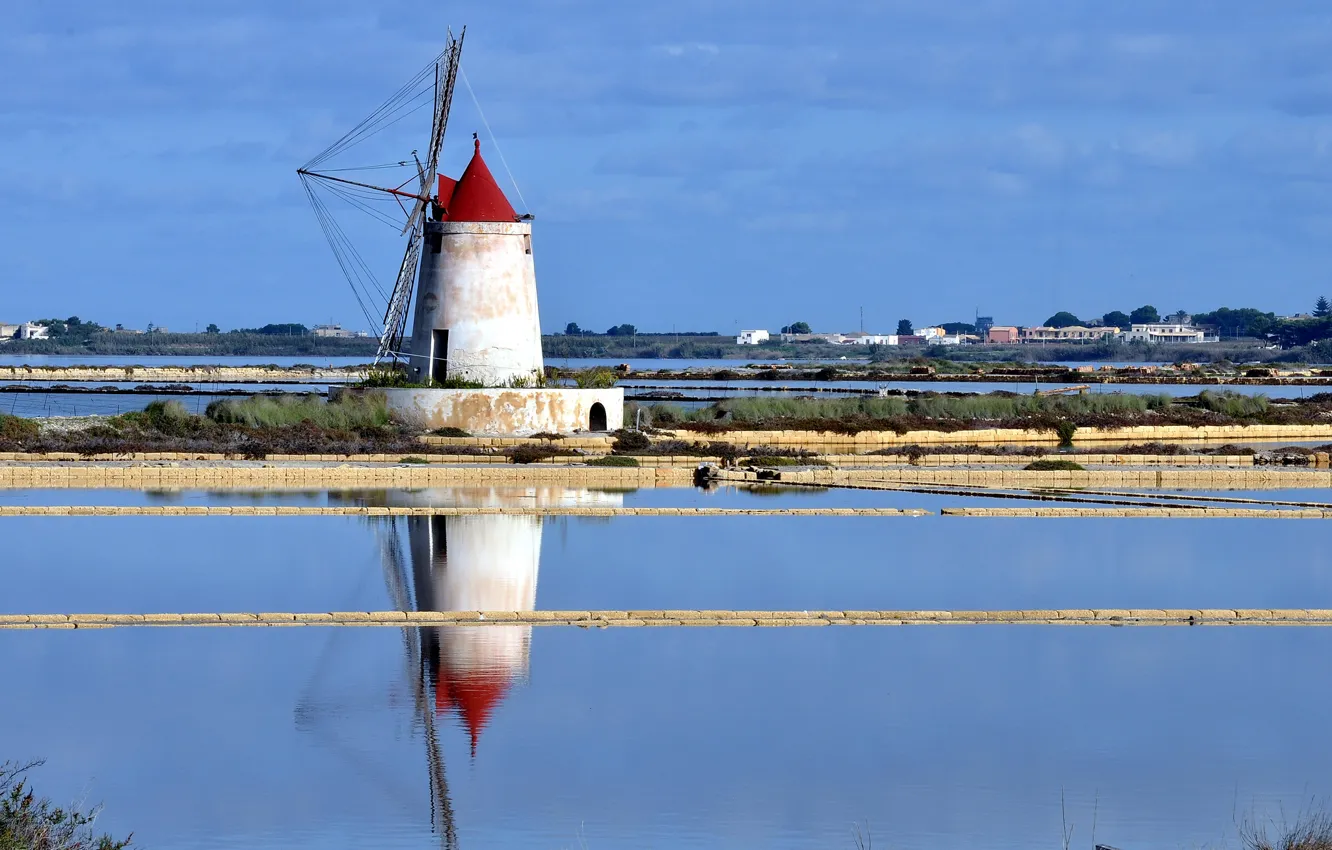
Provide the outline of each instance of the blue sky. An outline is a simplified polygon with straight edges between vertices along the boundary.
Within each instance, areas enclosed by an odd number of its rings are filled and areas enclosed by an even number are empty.
[[[0,321],[75,314],[110,324],[229,327],[274,321],[366,323],[310,212],[293,170],[356,122],[440,49],[445,26],[469,26],[463,65],[532,213],[543,326],[635,324],[642,330],[771,328],[800,319],[826,330],[855,328],[862,305],[870,331],[990,313],[1001,323],[1034,324],[1062,308],[1086,317],[1151,302],[1163,311],[1251,305],[1286,313],[1307,310],[1332,282],[1332,10],[1325,2],[1212,0],[1006,0],[795,3],[783,0],[406,4],[322,0],[94,3],[21,1],[0,7]],[[401,249],[393,233],[349,212],[344,220],[382,279],[391,279]],[[443,167],[456,175],[481,124],[465,90],[458,92]],[[371,161],[402,158],[427,131],[403,121],[403,134],[381,136]]]

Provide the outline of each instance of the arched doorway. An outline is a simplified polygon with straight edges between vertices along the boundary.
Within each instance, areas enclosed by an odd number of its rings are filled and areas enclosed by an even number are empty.
[[[602,403],[596,402],[591,406],[589,416],[589,430],[595,432],[603,432],[607,430],[607,414],[605,408]]]

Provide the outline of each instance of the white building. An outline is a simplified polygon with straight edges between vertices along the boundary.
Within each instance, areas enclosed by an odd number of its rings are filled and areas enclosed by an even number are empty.
[[[1217,341],[1217,336],[1208,336],[1203,329],[1184,323],[1145,323],[1132,325],[1130,330],[1124,335],[1124,339],[1131,342],[1140,341],[1150,343],[1184,343],[1191,344]]]
[[[0,323],[0,342],[9,340],[18,336],[20,325],[7,323]]]
[[[328,338],[353,338],[359,336],[357,332],[342,328],[340,324],[327,324],[323,325],[315,325],[311,331],[314,336]],[[363,331],[360,335],[364,337]]]
[[[49,336],[49,328],[46,326],[28,322],[19,326],[18,339],[47,339]]]
[[[841,344],[868,345],[891,345],[896,344],[896,340],[895,336],[873,334],[861,331],[857,331],[842,335]]]
[[[963,336],[959,334],[958,335],[941,334],[928,336],[924,339],[927,345],[961,345],[963,342]],[[926,330],[938,330],[932,328]]]
[[[767,341],[771,338],[768,330],[742,330],[736,338],[736,345],[757,345]]]

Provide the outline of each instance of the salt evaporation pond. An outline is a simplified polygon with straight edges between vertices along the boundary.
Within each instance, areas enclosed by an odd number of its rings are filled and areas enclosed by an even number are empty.
[[[106,801],[99,827],[135,836],[145,846],[183,848],[436,847],[445,828],[431,774],[443,777],[455,847],[853,847],[851,824],[867,822],[877,847],[1060,847],[1061,795],[1081,846],[1101,841],[1119,847],[1218,846],[1233,835],[1236,816],[1276,816],[1327,794],[1326,680],[1312,673],[1332,649],[1332,631],[1317,629],[1075,629],[1016,627],[606,630],[539,628],[532,636],[529,678],[508,690],[471,747],[470,731],[452,711],[437,718],[438,750],[429,748],[408,677],[403,634],[397,629],[112,630],[89,633],[44,632],[0,637],[7,675],[32,685],[0,707],[7,753],[48,758],[36,777],[54,798]],[[1257,669],[1280,693],[1243,679]]]
[[[51,797],[105,802],[99,826],[153,848],[478,846],[853,847],[851,823],[867,824],[876,846],[991,847],[1059,846],[1062,797],[1078,843],[1116,846],[1193,846],[1233,839],[1235,817],[1292,812],[1332,791],[1322,709],[1332,690],[1315,672],[1332,647],[1332,631],[1315,628],[1125,628],[1026,626],[607,629],[505,626],[477,629],[315,628],[128,629],[0,632],[0,663],[23,697],[0,701],[0,758],[47,758],[35,778]],[[4,612],[309,611],[447,607],[449,593],[473,593],[467,581],[499,582],[541,609],[728,608],[1332,607],[1332,579],[1322,523],[1207,520],[770,517],[487,517],[5,517]],[[618,491],[443,489],[422,491],[216,493],[58,490],[0,492],[10,504],[82,503],[432,504],[566,500],[572,503],[808,507],[883,498],[923,504],[923,494],[806,491],[762,498],[735,489]]]

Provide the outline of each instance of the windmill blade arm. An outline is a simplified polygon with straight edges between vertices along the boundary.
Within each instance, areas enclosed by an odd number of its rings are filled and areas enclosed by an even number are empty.
[[[423,228],[418,220],[418,224],[409,238],[401,265],[386,309],[383,332],[375,360],[376,364],[386,356],[395,356],[399,353],[405,332],[408,305],[410,304],[423,237]]]

